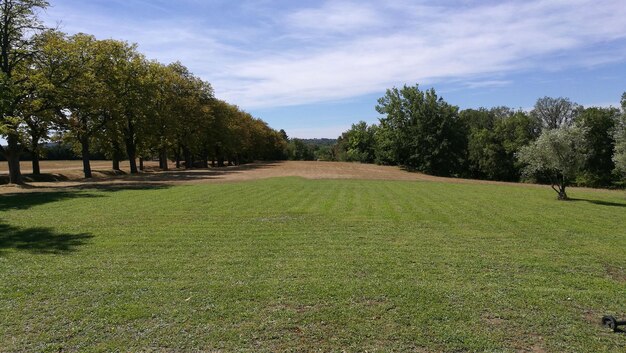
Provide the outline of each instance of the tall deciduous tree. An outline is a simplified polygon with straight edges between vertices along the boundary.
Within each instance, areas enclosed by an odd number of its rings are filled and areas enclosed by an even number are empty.
[[[46,54],[50,56],[49,61],[62,63],[61,67],[64,73],[55,76],[54,86],[58,107],[56,123],[58,129],[66,133],[68,137],[79,143],[83,162],[83,170],[85,178],[92,178],[90,159],[92,140],[101,133],[107,123],[112,117],[110,108],[112,104],[110,92],[105,85],[102,78],[106,73],[104,64],[109,54],[106,48],[91,35],[78,34],[67,38],[62,37],[51,43]]]
[[[9,183],[22,183],[19,159],[21,150],[19,127],[22,122],[17,112],[17,106],[25,96],[24,90],[29,80],[29,75],[17,75],[21,65],[27,65],[34,53],[34,44],[37,33],[45,29],[37,15],[38,11],[47,7],[49,2],[43,0],[0,0],[0,136],[6,137],[8,144],[6,148],[0,146],[0,152],[7,158],[9,169]]]
[[[560,98],[544,97],[539,99],[538,99],[531,114],[539,120],[545,129],[555,129],[572,125],[576,117],[580,111],[580,107],[578,104],[571,102],[568,98],[558,97]]]
[[[340,150],[340,155],[344,155],[346,161],[355,161],[365,163],[373,163],[376,157],[375,153],[376,141],[375,137],[377,128],[375,125],[369,126],[365,121],[361,121],[358,123],[352,125],[351,129],[345,132],[338,138],[337,143]]]
[[[136,49],[136,45],[132,45],[125,42],[113,40],[99,41],[99,48],[105,55],[100,66],[101,74],[99,78],[106,89],[106,94],[111,98],[106,109],[111,119],[115,121],[112,128],[118,128],[122,135],[132,175],[138,173],[137,160],[138,145],[142,136],[142,128],[146,127],[145,120],[147,116],[146,110],[151,108],[151,96],[152,92],[147,84],[148,65],[144,57]],[[119,141],[116,137],[112,141]]]
[[[585,128],[585,137],[588,144],[589,153],[579,180],[583,184],[596,187],[611,185],[615,166],[612,158],[615,146],[615,140],[613,134],[616,125],[619,119],[620,111],[615,108],[603,108],[593,107],[582,110],[577,119],[577,124]]]
[[[450,105],[437,95],[433,89],[422,91],[417,86],[405,86],[401,89],[394,88],[387,91],[385,96],[378,100],[377,112],[386,116],[380,120],[384,127],[391,130],[392,143],[398,164],[427,173],[442,175],[448,175],[455,174],[459,170],[463,140],[462,131],[459,127],[458,107]]]

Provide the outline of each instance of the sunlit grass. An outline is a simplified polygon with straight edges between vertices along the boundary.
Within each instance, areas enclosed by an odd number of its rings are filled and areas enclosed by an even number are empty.
[[[569,195],[580,200],[559,203],[550,189],[518,186],[449,184],[430,182],[302,180],[293,177],[261,181],[134,190],[68,192],[0,197],[0,351],[94,352],[99,351],[314,351],[517,351],[525,349],[570,352],[620,351],[626,348],[625,336],[604,330],[598,323],[602,314],[626,314],[626,194],[618,192],[572,190]]]

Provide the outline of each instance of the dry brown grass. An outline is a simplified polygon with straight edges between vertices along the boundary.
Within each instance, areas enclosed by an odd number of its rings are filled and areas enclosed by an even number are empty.
[[[122,163],[122,176],[112,172],[110,161],[93,161],[92,166],[94,178],[89,180],[83,178],[81,161],[43,161],[40,167],[45,176],[34,179],[27,177],[28,185],[19,187],[0,184],[0,193],[57,190],[61,188],[74,188],[139,187],[143,185],[171,185],[245,181],[281,177],[300,177],[308,179],[346,179],[424,181],[478,184],[502,184],[532,186],[536,185],[453,178],[438,177],[418,173],[408,172],[398,167],[356,163],[334,162],[289,161],[273,162],[261,162],[233,167],[185,170],[175,169],[168,171],[157,170],[158,162],[146,162],[147,171],[137,175],[128,175],[128,162]],[[7,169],[6,163],[0,163],[0,180],[6,179]],[[30,162],[22,162],[24,175],[31,172]]]

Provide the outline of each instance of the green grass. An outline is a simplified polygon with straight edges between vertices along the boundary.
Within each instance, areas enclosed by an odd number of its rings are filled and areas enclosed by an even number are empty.
[[[626,335],[609,332],[597,324],[604,313],[626,315],[626,195],[622,192],[570,190],[579,201],[558,202],[550,188],[452,184],[429,182],[303,180],[293,177],[250,182],[133,190],[65,192],[0,196],[0,352],[200,351],[430,351],[514,352],[518,351],[579,352],[623,351],[626,347]]]

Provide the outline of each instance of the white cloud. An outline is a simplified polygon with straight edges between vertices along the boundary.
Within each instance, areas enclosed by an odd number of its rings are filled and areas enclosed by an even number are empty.
[[[345,98],[380,91],[394,84],[421,82],[434,82],[441,79],[470,77],[537,67],[547,69],[551,66],[589,65],[589,56],[574,53],[596,43],[622,39],[626,36],[626,6],[614,1],[595,1],[578,0],[563,2],[533,1],[466,8],[418,7],[411,13],[395,14],[405,25],[392,31],[371,31],[363,34],[359,31],[348,40],[339,40],[336,44],[310,48],[297,48],[281,53],[244,61],[233,67],[232,78],[218,86],[218,90],[228,99],[241,101],[244,106],[268,106],[298,104]],[[298,12],[299,17],[310,14],[311,20],[304,23],[325,23],[317,17],[323,12]],[[550,55],[568,54],[563,58],[551,63]],[[255,79],[242,85],[236,78]],[[381,17],[390,9],[380,7]],[[374,21],[368,16],[359,17],[363,21]],[[352,7],[343,5],[342,9],[350,13]],[[342,18],[342,13],[335,12],[332,17]],[[329,32],[336,32],[336,26],[329,26]],[[611,59],[595,58],[598,62]]]
[[[510,1],[485,4],[478,2],[436,2],[432,5],[412,1],[397,0],[389,2],[328,2],[319,6],[276,13],[272,20],[256,27],[237,24],[228,29],[215,27],[187,18],[168,18],[127,22],[128,18],[106,18],[94,14],[74,13],[69,7],[51,14],[61,16],[69,32],[79,30],[136,42],[150,56],[163,61],[179,60],[213,84],[219,96],[247,109],[301,104],[343,99],[381,91],[393,85],[420,83],[433,84],[443,80],[465,80],[467,87],[482,87],[508,84],[501,74],[528,69],[557,70],[568,67],[591,66],[625,59],[626,9],[622,0],[544,0]]]
[[[374,9],[365,3],[333,2],[329,2],[323,6],[316,8],[308,8],[299,10],[287,15],[285,21],[292,29],[309,31],[330,33],[335,32],[359,32],[369,30],[380,26],[385,23],[384,18]]]

